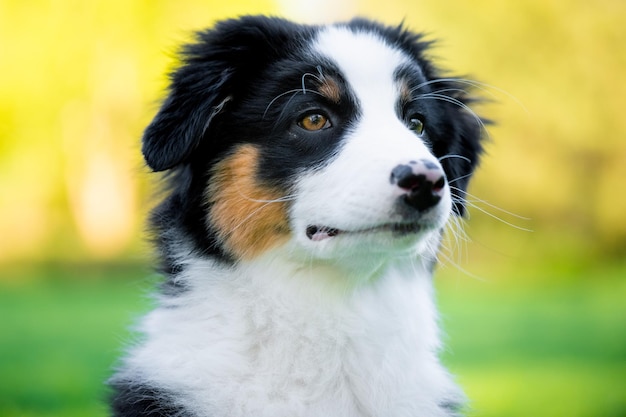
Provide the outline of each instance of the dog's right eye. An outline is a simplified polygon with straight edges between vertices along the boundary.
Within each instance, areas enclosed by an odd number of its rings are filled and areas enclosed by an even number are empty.
[[[310,113],[301,118],[298,122],[298,126],[308,131],[318,131],[332,127],[329,119],[325,115],[318,113]]]

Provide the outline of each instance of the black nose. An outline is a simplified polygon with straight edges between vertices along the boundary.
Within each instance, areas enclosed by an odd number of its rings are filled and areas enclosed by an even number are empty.
[[[441,200],[445,183],[445,175],[438,165],[430,161],[422,159],[417,161],[411,161],[407,164],[398,165],[392,170],[390,179],[391,183],[399,187],[406,193],[403,198],[407,204],[420,211],[428,209],[434,206]]]

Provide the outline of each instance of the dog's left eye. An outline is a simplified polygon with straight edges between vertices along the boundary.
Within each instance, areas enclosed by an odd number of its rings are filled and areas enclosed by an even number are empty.
[[[425,125],[423,116],[419,115],[412,115],[407,121],[407,127],[414,132],[419,136],[423,134],[425,129]]]
[[[317,113],[310,113],[301,118],[298,122],[298,126],[308,131],[319,131],[331,127],[331,124],[329,120],[325,115]]]

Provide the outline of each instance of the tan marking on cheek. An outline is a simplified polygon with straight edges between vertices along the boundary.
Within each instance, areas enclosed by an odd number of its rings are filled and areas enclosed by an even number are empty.
[[[322,84],[319,86],[318,91],[325,97],[331,101],[339,104],[341,100],[341,90],[339,86],[335,80],[331,77],[324,77]]]
[[[207,221],[217,232],[226,249],[240,259],[250,259],[269,249],[282,243],[288,239],[290,234],[286,202],[276,201],[285,195],[278,190],[258,183],[256,172],[259,155],[258,149],[251,145],[243,145],[233,154],[215,166],[212,177],[207,189],[207,199],[210,205]]]

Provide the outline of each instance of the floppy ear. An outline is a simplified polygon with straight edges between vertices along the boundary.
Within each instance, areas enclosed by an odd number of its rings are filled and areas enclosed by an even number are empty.
[[[181,54],[181,67],[172,73],[169,94],[155,117],[144,133],[142,141],[142,151],[146,162],[153,171],[162,171],[173,168],[188,161],[193,152],[203,140],[207,140],[208,130],[212,120],[231,101],[236,101],[245,89],[252,72],[257,71],[280,52],[284,53],[285,44],[290,40],[288,34],[297,26],[282,19],[250,16],[245,18],[222,21],[213,29],[196,33],[196,42],[184,47]]]
[[[185,161],[199,144],[212,118],[220,111],[222,106],[213,105],[219,101],[220,83],[216,82],[212,87],[215,91],[206,91],[195,95],[190,92],[182,92],[180,88],[174,87],[151,123],[144,132],[142,143],[142,151],[146,162],[153,171],[163,171],[174,167]],[[227,99],[223,99],[222,104],[226,103]]]

